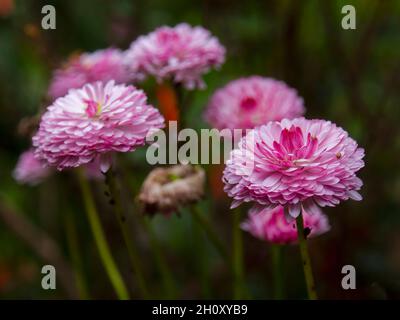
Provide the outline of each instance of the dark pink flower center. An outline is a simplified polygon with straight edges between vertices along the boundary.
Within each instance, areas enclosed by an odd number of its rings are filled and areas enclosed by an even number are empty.
[[[84,101],[87,106],[85,110],[86,113],[88,117],[92,118],[99,114],[101,111],[101,104],[93,100],[84,100]]]
[[[254,98],[250,97],[246,97],[241,101],[240,106],[242,109],[248,111],[253,109],[257,106],[257,102]]]
[[[309,159],[313,155],[317,148],[318,144],[318,140],[315,136],[314,138],[309,132],[306,139],[303,136],[301,128],[293,126],[289,129],[283,129],[281,133],[279,142],[275,141],[273,142],[273,146],[275,150],[275,155],[282,161],[288,164],[296,164],[296,162],[300,162],[302,160]]]

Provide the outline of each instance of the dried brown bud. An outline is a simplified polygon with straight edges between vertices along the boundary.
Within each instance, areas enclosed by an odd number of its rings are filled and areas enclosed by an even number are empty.
[[[180,207],[196,202],[202,197],[204,193],[205,173],[203,169],[189,165],[176,165],[165,168],[157,168],[150,172],[143,184],[139,196],[139,200],[144,208],[144,212],[150,214],[160,213],[169,214],[175,211]]]

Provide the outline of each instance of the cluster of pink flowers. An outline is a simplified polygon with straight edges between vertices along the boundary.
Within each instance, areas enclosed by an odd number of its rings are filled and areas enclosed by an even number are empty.
[[[158,81],[162,81],[170,79],[177,83],[181,83],[188,89],[192,89],[198,87],[204,87],[204,83],[202,80],[202,75],[214,67],[218,67],[224,62],[225,56],[225,49],[219,42],[217,38],[211,35],[209,31],[201,27],[192,27],[184,22],[174,27],[161,27],[147,35],[140,37],[132,43],[130,48],[127,52],[125,59],[127,63],[139,77],[144,78],[148,75],[154,76]]]
[[[329,223],[318,207],[334,206],[347,199],[362,200],[358,192],[363,182],[355,175],[363,166],[364,151],[343,129],[328,121],[299,118],[305,111],[302,98],[282,81],[255,76],[236,80],[217,90],[210,100],[205,113],[206,120],[216,129],[252,129],[240,142],[238,147],[232,151],[223,174],[224,189],[233,200],[232,208],[249,201],[256,203],[242,227],[259,238],[280,243],[290,243],[295,241],[296,231],[291,221],[299,216],[303,211],[314,215],[305,217],[305,226],[311,228],[311,235],[317,235],[329,230]],[[148,104],[144,92],[124,83],[152,76],[159,81],[171,80],[189,89],[205,86],[201,77],[212,68],[218,68],[225,60],[225,49],[211,33],[202,27],[192,27],[185,23],[172,27],[162,27],[134,41],[125,53],[117,49],[109,49],[83,54],[69,62],[65,68],[56,70],[48,94],[55,99],[42,117],[39,129],[33,139],[34,150],[23,154],[14,173],[15,178],[22,182],[36,183],[48,175],[49,171],[43,164],[61,170],[89,164],[97,175],[99,166],[105,171],[110,166],[110,155],[114,152],[129,152],[144,144],[146,136],[151,132],[164,126],[164,119],[154,107]]]
[[[362,187],[362,181],[356,176],[356,172],[364,166],[363,158],[364,151],[343,129],[328,121],[320,120],[307,120],[303,118],[297,118],[292,120],[285,119],[279,122],[270,122],[251,131],[241,140],[237,149],[233,150],[225,168],[223,179],[225,184],[225,190],[234,200],[232,207],[237,206],[243,202],[253,201],[263,206],[272,208],[279,205],[286,206],[291,218],[296,218],[300,213],[302,208],[307,212],[312,213],[316,211],[316,205],[322,206],[334,206],[347,199],[361,200],[361,196],[357,191]]]
[[[221,130],[226,128],[233,129],[251,129],[256,126],[264,124],[270,121],[280,120],[286,118],[295,118],[303,115],[304,111],[303,100],[294,89],[288,87],[284,82],[269,78],[265,78],[256,76],[238,79],[229,83],[224,87],[216,91],[211,98],[205,113],[205,118],[213,127]]]
[[[94,161],[99,158],[106,171],[109,164],[108,154],[112,152],[125,152],[132,151],[145,143],[145,138],[150,130],[164,127],[164,119],[155,108],[147,104],[147,98],[143,91],[139,90],[134,87],[121,84],[117,86],[113,80],[106,84],[99,82],[92,84],[86,84],[82,89],[71,89],[65,97],[59,98],[50,106],[42,117],[39,130],[33,138],[33,143],[36,157],[61,170],[66,168],[77,167]]]
[[[249,212],[247,220],[241,224],[242,229],[249,232],[258,239],[278,244],[289,244],[297,242],[297,229],[295,221],[288,222],[284,215],[284,209],[281,205],[277,207],[273,209],[264,208],[260,211],[252,209]],[[310,232],[308,237],[315,237],[329,231],[330,227],[327,217],[323,214],[319,208],[311,215],[309,214],[304,214],[304,227],[309,229]]]
[[[192,27],[187,24],[180,24],[175,27],[161,27],[148,35],[138,38],[127,52],[112,48],[96,51],[92,53],[84,53],[70,59],[64,67],[55,71],[47,94],[55,100],[42,117],[39,129],[33,139],[34,151],[22,157],[23,165],[17,166],[15,177],[20,181],[28,180],[34,184],[48,171],[45,166],[55,167],[60,170],[85,165],[90,176],[98,176],[100,167],[105,171],[110,164],[110,153],[115,152],[128,152],[144,144],[146,135],[151,131],[163,127],[164,120],[157,110],[148,104],[146,95],[142,91],[123,83],[142,79],[149,75],[154,76],[159,80],[172,80],[177,83],[181,83],[188,88],[201,87],[203,83],[200,77],[211,68],[220,66],[224,62],[225,49],[210,32],[201,27]]]
[[[134,75],[126,67],[123,62],[123,52],[118,49],[110,48],[103,50],[99,50],[92,53],[84,53],[76,57],[73,57],[67,62],[65,67],[57,70],[55,72],[48,91],[49,96],[54,99],[61,97],[68,93],[69,90],[75,88],[80,88],[87,83],[90,83],[98,81],[106,82],[113,79],[116,83],[124,83],[134,78]]]

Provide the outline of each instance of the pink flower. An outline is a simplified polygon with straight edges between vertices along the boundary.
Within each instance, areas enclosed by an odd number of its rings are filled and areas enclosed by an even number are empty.
[[[254,201],[264,207],[286,206],[289,215],[294,219],[300,214],[301,208],[310,213],[316,211],[316,203],[320,206],[334,206],[347,199],[362,200],[361,196],[357,191],[362,187],[362,181],[356,176],[356,172],[364,166],[364,151],[343,129],[328,121],[299,118],[291,120],[285,119],[279,122],[271,122],[250,131],[240,142],[238,148],[232,151],[224,171],[223,180],[225,184],[224,190],[234,199],[232,208],[244,202]]]
[[[123,52],[117,49],[109,48],[110,49],[99,50],[92,53],[85,53],[70,59],[65,68],[56,70],[53,77],[48,93],[53,99],[64,96],[72,88],[81,88],[84,84],[99,81],[106,82],[110,80],[115,80],[116,83],[123,83],[128,81],[132,78],[123,62]]]
[[[224,61],[225,53],[225,49],[219,42],[217,38],[211,35],[209,31],[199,26],[193,27],[185,23],[172,27],[160,27],[146,36],[142,36],[132,43],[130,48],[127,52],[126,59],[127,64],[137,72],[144,78],[149,75],[154,76],[159,82],[170,79],[177,83],[181,83],[188,89],[192,89],[196,87],[205,87],[201,76],[212,68],[219,67]]]
[[[270,78],[265,78],[257,76],[239,79],[229,83],[224,87],[216,91],[210,100],[204,116],[211,126],[220,130],[227,128],[232,129],[251,129],[259,125],[275,120],[281,120],[285,118],[291,119],[301,116],[304,112],[303,99],[297,94],[296,90],[289,87],[283,82]]]
[[[33,149],[30,149],[21,154],[18,161],[15,170],[14,168],[13,176],[16,181],[22,184],[36,185],[41,182],[51,174],[51,170],[38,160],[34,157],[34,153]]]
[[[105,84],[98,82],[86,85],[80,89],[72,89],[64,98],[59,98],[50,106],[42,117],[39,130],[33,138],[33,144],[36,148],[35,155],[39,160],[45,160],[50,166],[55,166],[60,170],[67,168],[80,166],[100,159],[105,171],[109,165],[109,157],[111,152],[126,152],[133,151],[138,147],[144,145],[146,136],[150,131],[164,127],[164,119],[155,108],[147,104],[147,98],[143,91],[139,90],[132,86],[116,85],[113,80]]]
[[[34,153],[34,149],[30,149],[22,153],[14,170],[13,175],[16,181],[22,184],[35,185],[39,184],[44,180],[49,177],[54,173],[54,169],[48,166],[35,158]],[[101,171],[100,166],[100,162],[98,158],[96,160],[85,165],[84,166],[86,175],[88,179],[99,180],[105,179]]]
[[[242,229],[251,233],[256,238],[278,244],[282,244],[297,243],[297,229],[295,221],[289,222],[288,223],[284,215],[284,209],[281,205],[273,209],[264,209],[260,212],[253,210],[249,211],[248,219],[241,225]],[[313,215],[309,214],[303,215],[304,221],[304,228],[308,228],[310,232],[308,237],[313,237],[324,233],[330,230],[330,227],[327,216],[323,214],[319,208],[316,209]]]

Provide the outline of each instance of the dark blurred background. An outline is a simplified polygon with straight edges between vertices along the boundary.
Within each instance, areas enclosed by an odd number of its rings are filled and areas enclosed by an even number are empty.
[[[215,89],[238,77],[256,74],[278,78],[297,88],[307,107],[306,117],[329,119],[346,129],[366,151],[366,167],[359,172],[365,186],[361,190],[364,200],[360,202],[349,201],[336,207],[324,210],[329,216],[333,228],[329,233],[310,241],[311,252],[319,295],[326,299],[400,299],[400,92],[400,1],[365,0],[327,1],[310,0],[238,1],[218,0],[197,2],[184,0],[148,0],[144,1],[78,0],[64,1],[0,0],[0,212],[0,298],[76,298],[69,288],[71,264],[85,277],[86,290],[91,298],[115,298],[98,258],[74,178],[67,173],[54,176],[36,187],[18,185],[10,176],[20,153],[29,147],[30,139],[24,133],[22,119],[34,115],[47,104],[45,96],[52,70],[57,67],[71,54],[113,46],[125,49],[138,35],[145,34],[162,25],[174,25],[180,22],[203,26],[211,30],[227,48],[226,62],[219,71],[210,72],[206,77],[207,89],[195,93],[192,107],[189,111],[189,123],[196,128],[208,127],[199,118],[208,99]],[[180,217],[155,216],[151,221],[177,284],[177,298],[232,298],[231,279],[226,266],[206,240],[199,241],[204,235],[193,226],[189,215],[183,212]],[[270,245],[245,234],[245,269],[246,283],[253,298],[273,298]],[[285,263],[285,297],[290,298],[305,298],[305,288],[297,246],[284,247]],[[218,190],[221,186],[210,178],[216,202],[210,206],[216,210],[205,211],[227,246],[231,243],[229,201]],[[102,214],[104,225],[114,253],[135,296],[135,287],[115,220],[105,202]],[[149,241],[140,224],[135,223],[135,241],[140,250],[147,280],[154,297],[162,297],[160,282],[149,247]],[[123,158],[132,171],[132,177],[126,177],[127,184],[137,189],[150,167],[144,163],[144,150]],[[58,276],[61,283],[56,291],[45,291],[40,287],[42,265],[49,262],[49,256],[59,264]],[[341,26],[341,7],[350,3],[357,9],[357,30],[343,30]],[[41,7],[50,3],[56,7],[57,30],[41,30]],[[354,265],[357,272],[357,289],[345,291],[341,287],[341,267],[348,264]],[[80,258],[72,257],[70,249],[74,242],[79,246]],[[147,84],[151,103],[157,104],[152,86]],[[102,182],[93,185],[102,201]],[[206,200],[199,207],[210,208]]]

